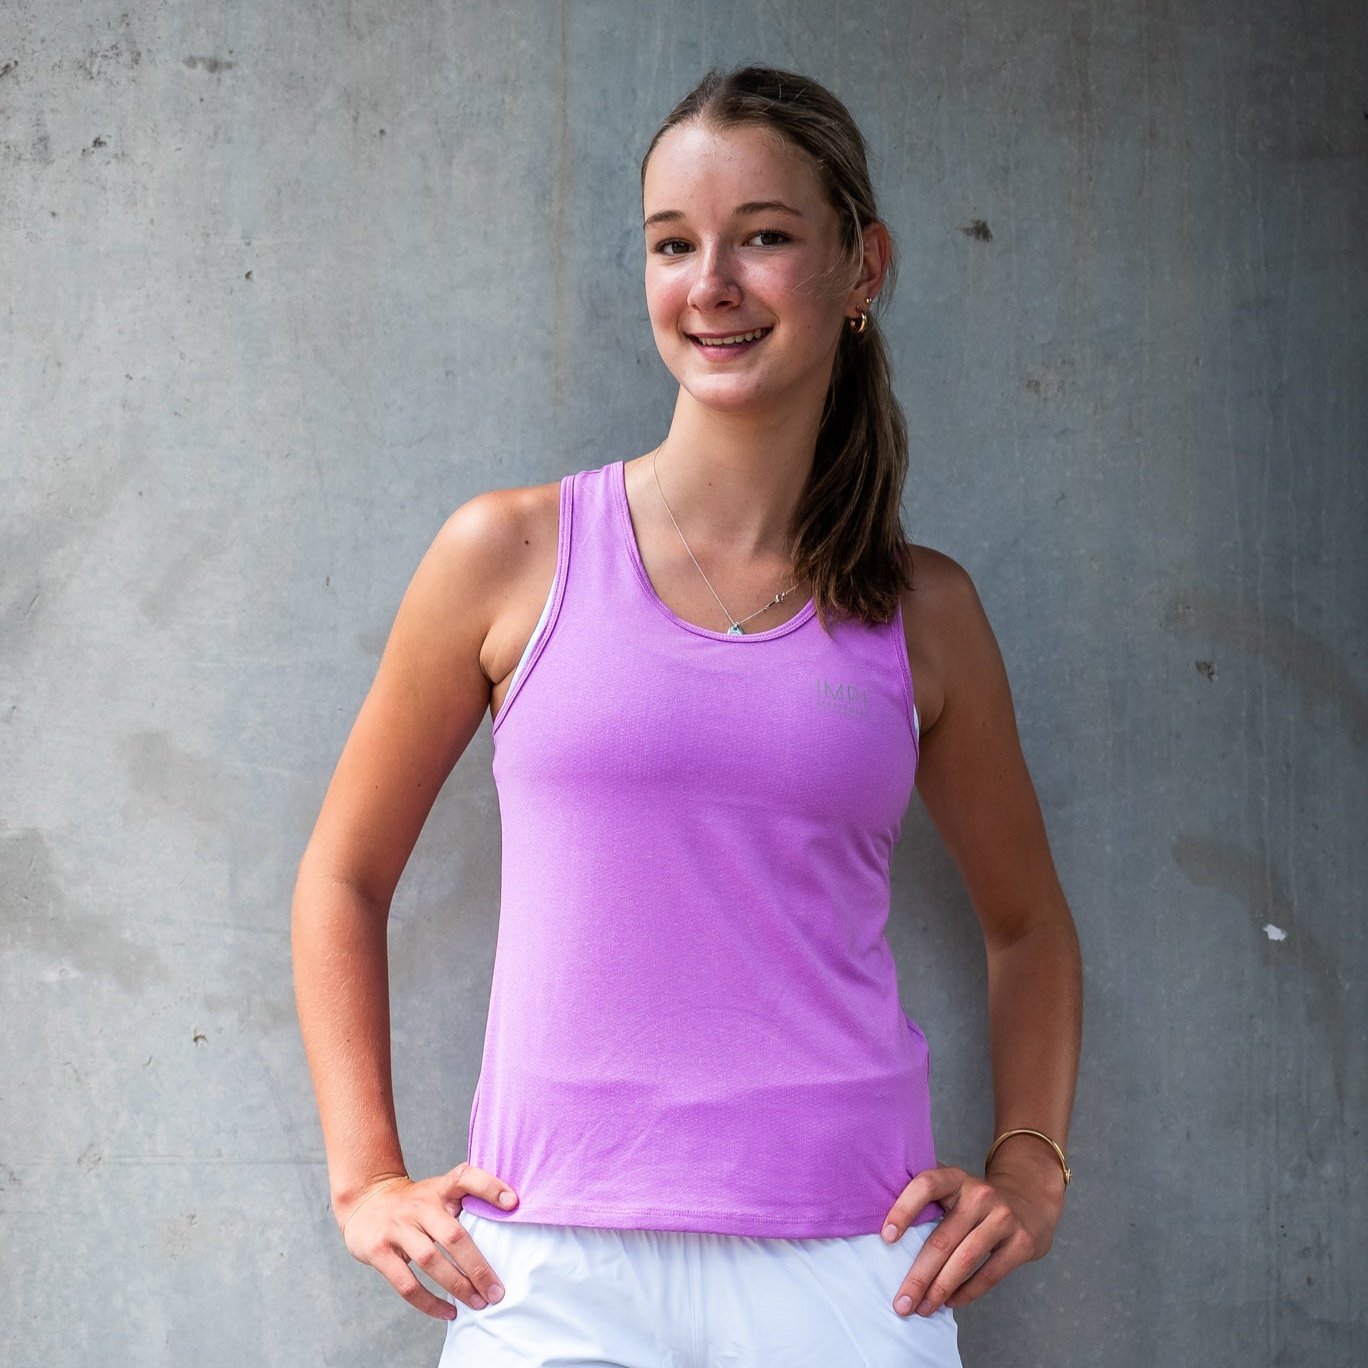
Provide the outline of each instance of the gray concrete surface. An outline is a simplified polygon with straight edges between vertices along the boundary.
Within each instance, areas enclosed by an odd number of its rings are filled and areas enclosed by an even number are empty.
[[[810,70],[841,92],[865,126],[905,265],[889,323],[914,446],[909,525],[969,565],[1001,634],[1028,750],[1085,947],[1090,996],[1069,1208],[1054,1251],[961,1318],[969,1365],[1345,1365],[1368,1361],[1363,1305],[1368,697],[1368,362],[1368,108],[1366,20],[1351,0],[1051,0],[945,4],[427,4],[2,0],[0,15],[0,1360],[9,1365],[434,1364],[441,1335],[346,1255],[335,1234],[288,980],[287,911],[295,863],[409,572],[449,509],[489,485],[536,482],[650,447],[663,431],[671,389],[652,349],[640,284],[635,163],[656,121],[707,65],[757,58]],[[402,886],[393,922],[399,1105],[412,1167],[431,1172],[461,1158],[493,958],[498,840],[486,728],[449,783]],[[908,1005],[931,1038],[941,1154],[973,1164],[990,1138],[980,952],[963,892],[916,813],[897,860],[893,930]]]

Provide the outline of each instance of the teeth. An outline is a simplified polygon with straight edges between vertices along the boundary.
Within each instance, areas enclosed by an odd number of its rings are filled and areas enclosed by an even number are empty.
[[[766,330],[762,328],[726,337],[709,339],[700,337],[697,339],[702,346],[723,346],[736,345],[758,339],[763,336]]]

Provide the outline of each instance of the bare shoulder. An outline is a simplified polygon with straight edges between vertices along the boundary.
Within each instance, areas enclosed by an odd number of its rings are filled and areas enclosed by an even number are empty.
[[[923,545],[912,546],[912,588],[902,591],[901,602],[905,636],[919,714],[924,730],[934,726],[957,679],[997,660],[996,641],[969,571],[950,556]]]
[[[509,679],[535,627],[555,573],[559,535],[560,481],[544,484],[492,490],[475,496],[455,510],[440,532],[429,554],[435,561],[450,604],[461,603],[463,617],[474,633],[480,670],[491,687],[491,706],[497,712]]]
[[[558,531],[560,486],[558,481],[539,485],[496,489],[477,494],[458,507],[446,521],[433,544],[432,552],[439,561],[466,576],[495,579],[517,573],[519,566],[529,558],[535,560],[550,544],[553,556]]]
[[[913,587],[903,593],[904,611],[926,612],[932,615],[961,612],[977,603],[977,593],[969,572],[953,558],[928,546],[914,544],[911,548],[913,564]]]
[[[520,616],[522,602],[531,598],[544,564],[547,584],[555,568],[559,484],[554,484],[494,490],[481,493],[461,504],[446,520],[423,557],[405,594],[381,667],[406,661],[411,670],[450,680],[456,674],[468,677],[473,687],[483,675],[486,689],[500,677],[490,669],[489,656],[506,634],[509,615]]]

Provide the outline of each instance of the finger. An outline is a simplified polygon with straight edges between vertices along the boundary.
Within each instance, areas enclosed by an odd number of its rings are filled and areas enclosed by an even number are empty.
[[[944,1303],[953,1309],[957,1309],[975,1300],[993,1287],[1014,1269],[1029,1260],[1029,1252],[1024,1243],[1020,1243],[1013,1237],[993,1251],[989,1257]]]
[[[962,1241],[970,1234],[976,1223],[974,1215],[965,1209],[946,1215],[928,1235],[894,1296],[894,1309],[901,1315],[909,1315],[920,1307],[933,1283]]]
[[[485,1308],[487,1301],[462,1270],[420,1228],[406,1233],[401,1252],[410,1265],[420,1269],[435,1283],[475,1311]]]
[[[461,1196],[473,1195],[503,1209],[511,1209],[518,1201],[517,1195],[509,1185],[486,1171],[463,1161],[442,1179],[443,1193],[459,1207]]]
[[[994,1208],[969,1230],[950,1253],[929,1285],[925,1287],[921,1300],[915,1307],[918,1314],[925,1316],[933,1315],[1017,1229],[1015,1220],[1008,1209]]]
[[[391,1284],[403,1299],[420,1311],[438,1320],[449,1321],[456,1317],[456,1308],[437,1297],[424,1286],[404,1260],[397,1254],[391,1251],[375,1259],[373,1265]]]
[[[432,1222],[438,1228],[429,1232],[436,1245],[467,1279],[473,1292],[485,1302],[498,1303],[506,1293],[494,1271],[467,1230],[458,1220],[448,1220],[444,1222]]]
[[[899,1240],[921,1212],[932,1202],[937,1202],[949,1209],[955,1204],[959,1191],[968,1175],[963,1170],[950,1165],[926,1170],[916,1176],[903,1190],[886,1216],[882,1232],[884,1239],[891,1244]]]
[[[990,1256],[1001,1241],[987,1221],[976,1226],[945,1263],[927,1290],[917,1309],[918,1314],[928,1316],[937,1311]]]

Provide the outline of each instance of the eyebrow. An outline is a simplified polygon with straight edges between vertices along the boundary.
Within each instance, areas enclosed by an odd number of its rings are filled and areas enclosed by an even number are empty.
[[[761,213],[780,212],[799,218],[805,217],[800,211],[778,200],[766,200],[762,201],[748,201],[738,206],[734,212],[733,217],[746,217]],[[685,216],[681,210],[662,210],[650,216],[644,221],[643,228],[648,228],[655,224],[682,220]]]

